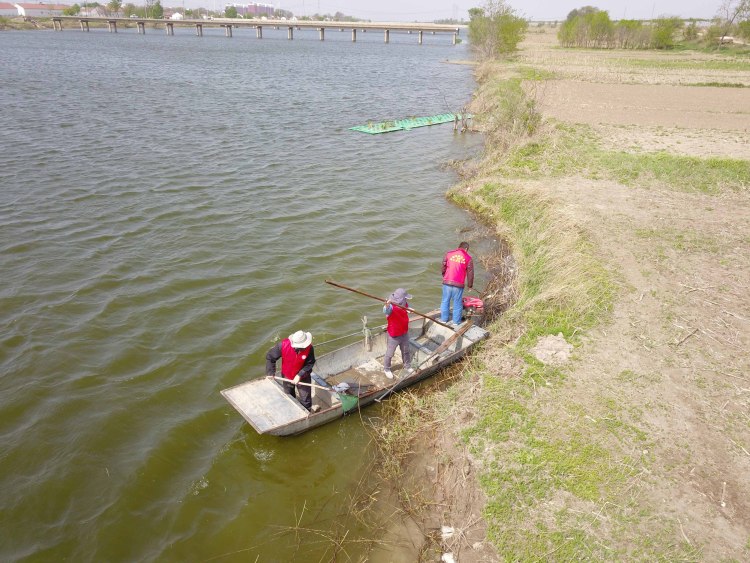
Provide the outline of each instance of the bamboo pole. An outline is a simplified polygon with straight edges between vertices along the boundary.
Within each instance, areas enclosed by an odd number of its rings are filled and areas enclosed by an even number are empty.
[[[443,322],[413,309],[392,303],[392,305],[432,321],[440,325],[455,331],[456,328]],[[385,303],[387,300],[375,296],[364,292],[329,280],[324,280],[327,284],[347,290]]]

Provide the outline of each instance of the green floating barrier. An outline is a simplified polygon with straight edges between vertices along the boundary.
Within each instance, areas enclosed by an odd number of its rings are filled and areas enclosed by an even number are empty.
[[[348,129],[370,134],[376,134],[410,129],[444,123],[453,122],[457,119],[462,120],[462,114],[447,113],[426,117],[411,118],[375,123],[369,121],[366,125],[356,126]],[[467,119],[473,117],[471,114],[466,114]]]

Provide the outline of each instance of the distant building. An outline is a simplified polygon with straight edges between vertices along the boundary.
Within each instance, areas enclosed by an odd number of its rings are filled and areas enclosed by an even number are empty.
[[[71,6],[66,5],[33,3],[19,3],[14,4],[17,8],[17,15],[25,17],[50,17],[63,15],[64,10]]]
[[[243,17],[248,16],[273,16],[275,12],[275,7],[270,4],[251,3],[247,4],[227,4],[226,7],[232,6],[237,10],[237,14]]]
[[[91,7],[86,5],[82,4],[79,12],[77,15],[85,17],[109,17],[110,15],[108,9],[102,6]]]
[[[7,17],[14,17],[19,16],[19,11],[15,4],[7,3],[0,2],[0,16]]]

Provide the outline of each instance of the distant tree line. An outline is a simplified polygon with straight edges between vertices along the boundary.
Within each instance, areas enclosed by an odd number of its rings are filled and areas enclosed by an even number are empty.
[[[630,20],[611,21],[608,12],[592,6],[586,6],[572,10],[559,28],[558,37],[560,44],[566,47],[595,48],[654,49],[672,49],[677,43],[678,39],[689,41],[701,41],[708,44],[722,43],[724,37],[731,34],[750,39],[750,0],[724,0],[717,16],[706,29],[701,29],[695,19],[686,21],[680,18],[663,16],[650,21]]]
[[[647,22],[636,20],[620,20],[614,23],[607,12],[591,6],[586,6],[570,12],[558,31],[558,38],[561,44],[566,47],[644,49],[648,48],[667,49],[674,47],[676,34],[683,26],[682,19],[674,17],[663,17]]]

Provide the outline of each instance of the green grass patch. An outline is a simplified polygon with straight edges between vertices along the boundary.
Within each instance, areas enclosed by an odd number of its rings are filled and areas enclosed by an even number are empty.
[[[708,59],[704,60],[692,59],[688,59],[682,60],[673,58],[667,59],[638,59],[623,58],[619,59],[611,59],[610,63],[618,66],[667,70],[728,70],[741,71],[745,72],[750,71],[750,60],[734,58],[720,59]]]
[[[618,496],[636,474],[643,460],[632,460],[609,443],[613,437],[623,443],[621,450],[632,449],[628,444],[645,442],[645,433],[622,420],[605,405],[600,420],[594,423],[578,414],[592,410],[589,405],[566,405],[556,413],[568,413],[564,424],[555,416],[542,414],[541,406],[552,397],[542,399],[529,391],[528,381],[487,377],[484,381],[486,391],[480,405],[481,417],[477,424],[464,432],[464,438],[471,443],[494,447],[498,453],[479,480],[489,500],[484,515],[489,527],[488,536],[506,561],[546,560],[549,553],[555,553],[554,560],[582,560],[618,559],[626,553],[605,548],[592,526],[592,515],[599,506],[618,506]],[[611,520],[609,525],[625,530],[631,525],[625,514]],[[554,523],[549,521],[550,515],[544,509],[551,501],[556,507]]]
[[[522,80],[539,81],[549,80],[556,78],[556,74],[554,72],[543,69],[525,66],[519,66],[517,71]]]
[[[666,152],[632,153],[602,149],[592,130],[585,126],[558,125],[549,137],[529,142],[510,151],[498,162],[497,171],[505,177],[535,179],[546,177],[581,176],[593,179],[610,179],[626,185],[650,186],[658,183],[680,191],[716,194],[726,189],[740,191],[750,189],[750,160],[723,158],[701,158],[671,154]]]
[[[738,88],[744,88],[749,87],[742,83],[736,83],[714,82],[698,82],[696,83],[682,83],[681,85],[685,86],[706,87],[715,87]]]
[[[524,358],[526,362],[526,368],[523,374],[523,379],[529,383],[536,386],[551,386],[555,383],[560,382],[564,380],[564,374],[559,368],[544,364],[529,354],[525,354]]]

